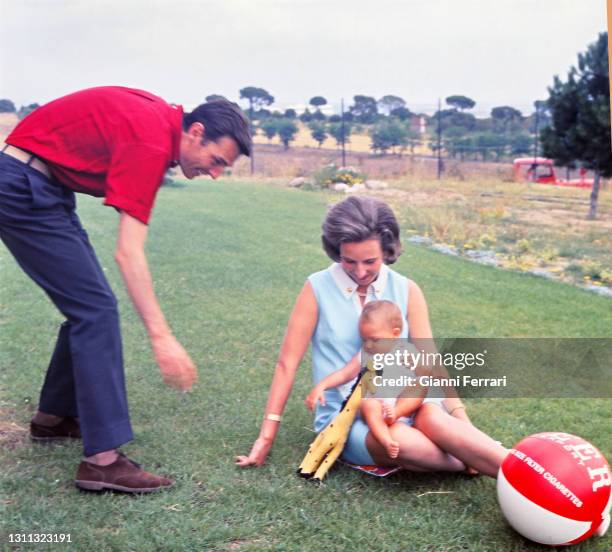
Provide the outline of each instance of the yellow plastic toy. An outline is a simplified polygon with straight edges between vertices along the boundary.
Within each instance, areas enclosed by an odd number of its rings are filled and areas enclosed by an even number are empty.
[[[367,363],[366,370],[358,378],[351,393],[338,414],[324,430],[320,432],[312,444],[298,469],[298,474],[303,477],[321,482],[341,453],[348,438],[349,432],[359,408],[363,396],[367,393],[374,393],[375,387],[372,380],[376,374],[372,361]]]

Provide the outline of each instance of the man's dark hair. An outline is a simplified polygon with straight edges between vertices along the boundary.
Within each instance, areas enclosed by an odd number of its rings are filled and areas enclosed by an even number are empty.
[[[227,136],[235,141],[241,154],[250,156],[252,148],[252,140],[249,128],[249,122],[238,105],[225,99],[217,99],[200,105],[190,112],[183,115],[183,128],[186,132],[193,123],[200,122],[205,128],[205,140],[218,141],[222,136]]]

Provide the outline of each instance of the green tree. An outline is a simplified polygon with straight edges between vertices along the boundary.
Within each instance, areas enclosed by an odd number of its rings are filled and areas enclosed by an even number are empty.
[[[460,95],[452,95],[445,99],[446,104],[457,109],[461,111],[475,107],[476,103],[475,101],[468,97]]]
[[[283,143],[285,150],[289,149],[289,144],[294,140],[298,130],[297,124],[293,121],[285,118],[276,121],[277,125],[277,132],[282,143]]]
[[[473,131],[476,126],[476,118],[473,114],[460,112],[455,112],[449,116],[448,121],[450,126],[459,127],[463,128],[466,131]]]
[[[361,95],[356,95],[354,98],[354,104],[349,109],[349,113],[359,122],[365,124],[371,124],[376,121],[378,114],[377,104],[376,100],[372,97]]]
[[[510,106],[500,106],[492,108],[491,112],[491,116],[493,120],[496,130],[506,132],[510,130],[514,127],[516,130],[516,124],[521,122],[523,118],[520,111]]]
[[[265,106],[268,106],[274,103],[274,97],[268,93],[265,89],[251,86],[240,89],[240,98],[248,100],[249,104],[249,110],[251,111],[259,109]]]
[[[313,121],[308,125],[312,136],[314,140],[318,142],[319,149],[323,143],[326,139],[328,135],[327,130],[325,124],[319,121]]]
[[[252,119],[253,121],[262,120],[273,117],[273,113],[269,110],[265,108],[260,108],[252,113]]]
[[[385,153],[389,148],[395,153],[396,148],[400,148],[400,153],[408,144],[408,132],[406,126],[396,120],[383,120],[376,124],[372,130],[371,135],[371,149]]]
[[[272,140],[278,131],[278,120],[270,118],[262,120],[259,124],[259,128],[261,129],[268,140]]]
[[[297,118],[297,113],[295,109],[289,108],[287,109],[286,109],[284,113],[284,117],[294,120]]]
[[[241,99],[246,99],[249,103],[249,118],[251,135],[254,135],[254,129],[253,124],[255,117],[255,110],[260,110],[262,107],[271,105],[274,101],[274,97],[269,92],[262,88],[250,86],[241,89],[239,93]],[[251,175],[254,173],[255,161],[254,149],[250,156]],[[261,119],[270,115],[270,112],[266,110],[267,114],[259,113]]]
[[[532,137],[529,134],[522,132],[513,135],[510,140],[510,143],[513,155],[517,156],[530,154],[533,150],[533,146],[534,142]]]
[[[271,114],[269,110],[263,110],[264,106],[268,106],[274,103],[274,97],[268,93],[265,89],[251,86],[240,89],[240,99],[246,99],[249,103],[249,118],[251,122],[251,130],[253,130],[253,121],[258,118],[261,119],[269,117]]]
[[[410,150],[411,155],[414,155],[414,148],[421,143],[421,137],[420,133],[416,130],[407,127],[407,139]]]
[[[455,158],[458,156],[463,161],[467,153],[474,153],[475,149],[474,143],[473,134],[463,134],[452,137],[448,137],[445,143],[451,157]]]
[[[388,116],[396,109],[405,108],[406,102],[400,97],[392,95],[386,95],[378,100],[377,104],[378,108]]]
[[[533,101],[534,112],[525,118],[525,130],[535,135],[537,129],[538,133],[544,128],[550,125],[551,119],[550,112],[546,101],[540,100]],[[536,127],[536,119],[537,121],[537,128]]]
[[[452,120],[453,116],[458,114],[455,109],[442,109],[434,113],[431,118],[431,123],[433,128],[437,130],[438,124],[438,120],[440,121],[440,125],[443,132],[448,128],[452,126],[458,126],[453,124]]]
[[[329,124],[329,134],[335,139],[338,146],[340,146],[344,140],[345,144],[346,143],[350,142],[350,137],[352,130],[352,126],[350,122],[345,121],[344,124],[342,122],[332,123]]]
[[[305,109],[305,110],[299,117],[300,121],[307,123],[313,120],[313,116],[311,112],[307,109]]]
[[[389,114],[391,117],[395,117],[402,121],[406,121],[410,119],[414,114],[407,108],[402,106],[392,109]]]
[[[450,157],[454,158],[459,154],[463,154],[460,146],[463,142],[463,140],[466,134],[466,129],[462,127],[458,126],[451,126],[446,129],[444,133],[444,143]]]
[[[0,113],[12,113],[16,112],[16,108],[14,103],[11,100],[7,99],[0,99]]]
[[[312,115],[312,120],[321,122],[326,120],[326,115],[319,110],[316,110]]]
[[[473,135],[473,144],[475,149],[481,153],[483,161],[488,161],[493,155],[498,159],[503,156],[507,143],[506,138],[498,133],[488,132],[481,132]]]
[[[612,177],[612,156],[610,122],[610,96],[607,33],[601,33],[596,41],[587,47],[587,51],[578,55],[578,67],[570,67],[566,83],[555,75],[553,86],[549,88],[550,97],[547,102],[552,118],[550,125],[542,130],[541,137],[544,155],[552,158],[561,165],[568,166],[574,161],[578,161],[584,168],[592,170],[594,174],[594,181],[591,192],[588,219],[596,218],[597,207],[601,177]]]
[[[311,98],[309,102],[309,104],[316,108],[316,109],[320,109],[320,107],[327,104],[327,100],[324,97],[320,96],[316,96],[312,98]]]
[[[213,94],[206,96],[205,101],[207,102],[219,100],[226,100],[225,96],[217,94]]]
[[[40,106],[38,103],[33,103],[26,106],[21,106],[17,113],[19,119],[23,119],[24,118]]]

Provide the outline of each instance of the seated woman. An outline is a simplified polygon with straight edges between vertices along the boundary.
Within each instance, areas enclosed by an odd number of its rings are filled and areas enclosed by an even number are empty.
[[[361,346],[358,322],[364,304],[373,300],[387,299],[400,307],[405,324],[401,335],[415,340],[432,338],[426,301],[420,288],[413,282],[389,268],[401,254],[400,230],[392,210],[385,203],[370,197],[350,197],[331,208],[323,224],[322,240],[325,251],[334,262],[329,268],[309,276],[297,299],[290,317],[274,374],[259,436],[248,455],[236,457],[236,464],[243,467],[263,464],[274,442],[283,412],[294,382],[296,371],[311,342],[314,385],[341,368],[359,354]],[[403,467],[415,471],[463,471],[469,467],[494,478],[508,451],[472,424],[459,398],[448,398],[443,402],[425,402],[416,412],[413,425],[395,424],[390,429],[392,439],[400,445],[397,457],[391,458],[387,450],[375,439],[362,419],[357,417],[352,427],[343,454],[345,460],[354,464]],[[348,383],[326,391],[324,405],[317,403],[314,426],[317,432],[321,431],[338,413],[352,385]]]

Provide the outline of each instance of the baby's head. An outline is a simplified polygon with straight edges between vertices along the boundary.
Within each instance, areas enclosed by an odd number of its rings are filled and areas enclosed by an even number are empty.
[[[394,344],[394,340],[401,335],[403,323],[401,312],[396,304],[387,300],[379,300],[366,303],[359,320],[359,329],[365,351],[370,354],[386,352],[392,348]]]

